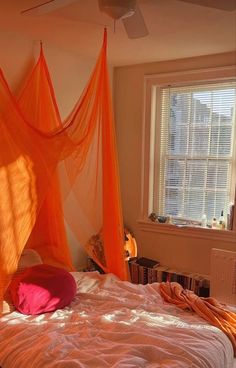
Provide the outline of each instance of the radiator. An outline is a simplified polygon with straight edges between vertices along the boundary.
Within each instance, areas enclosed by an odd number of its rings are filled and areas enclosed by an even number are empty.
[[[230,305],[236,305],[236,252],[219,249],[213,248],[211,252],[211,262],[210,285],[210,295],[218,300],[223,303],[226,303]]]

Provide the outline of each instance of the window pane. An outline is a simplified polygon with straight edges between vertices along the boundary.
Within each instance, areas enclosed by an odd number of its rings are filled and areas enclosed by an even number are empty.
[[[187,126],[183,125],[178,125],[178,129],[173,122],[172,120],[171,122],[169,133],[168,148],[168,153],[171,155],[181,155],[186,154],[188,145],[188,141],[187,137],[188,135],[188,131]]]
[[[230,156],[232,151],[232,127],[231,125],[229,126],[213,126],[211,130],[210,151],[210,155],[215,156]]]
[[[201,190],[186,190],[185,194],[184,205],[184,217],[192,219],[201,220],[202,214],[204,211],[204,192]]]
[[[208,152],[209,138],[209,127],[204,125],[205,126],[199,126],[201,125],[196,126],[195,124],[190,128],[189,145],[189,154],[192,156],[207,156]]]
[[[210,93],[208,92],[203,92],[199,93],[193,93],[192,96],[192,100],[191,119],[192,123],[200,125],[209,125],[210,123],[210,118],[211,110],[208,106],[206,102],[210,100]]]
[[[207,216],[208,220],[210,220],[214,217],[219,218],[220,214],[223,209],[225,216],[227,211],[226,203],[230,202],[229,201],[229,198],[226,191],[222,191],[218,192],[210,191],[211,192],[206,192],[206,199],[205,212]]]
[[[188,160],[187,163],[186,171],[186,175],[185,188],[193,189],[194,188],[200,188],[204,190],[206,174],[207,172],[207,162],[202,160]]]
[[[222,162],[217,162],[217,160],[209,160],[208,165],[207,178],[206,187],[207,191],[209,189],[213,190],[213,189],[217,190],[218,189],[226,189],[228,185],[230,168],[229,162],[226,161]]]
[[[173,120],[177,126],[180,125],[184,124],[184,125],[188,124],[188,113],[191,102],[191,95],[188,93],[171,93],[170,96],[170,116]]]
[[[182,216],[181,210],[183,202],[183,191],[180,189],[174,189],[166,188],[165,195],[165,206],[164,215],[181,216]]]
[[[175,154],[179,155],[180,154],[185,154],[187,150],[187,145],[188,123],[188,106],[190,106],[190,97],[188,93],[175,93],[170,95],[170,107],[169,132],[168,149],[169,153],[173,155]]]
[[[166,187],[183,187],[184,183],[184,169],[185,161],[183,160],[175,160],[171,159],[167,161],[166,179],[165,183]]]

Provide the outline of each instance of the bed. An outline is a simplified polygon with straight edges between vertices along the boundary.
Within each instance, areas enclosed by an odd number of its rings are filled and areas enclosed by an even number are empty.
[[[112,274],[102,275],[97,272],[76,272],[72,274],[77,284],[77,291],[76,296],[71,305],[61,310],[36,316],[27,316],[15,311],[0,318],[0,367],[5,368],[50,368],[54,367],[77,368],[130,368],[134,367],[157,368],[232,368],[234,362],[232,345],[227,336],[219,329],[208,324],[199,317],[190,312],[185,311],[164,302],[159,294],[159,284],[136,285],[128,282],[121,281]]]

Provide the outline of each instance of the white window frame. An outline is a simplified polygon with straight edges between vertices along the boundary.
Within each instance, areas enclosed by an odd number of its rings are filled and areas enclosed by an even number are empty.
[[[153,106],[157,105],[156,108],[159,108],[160,99],[157,98],[158,88],[170,86],[177,86],[195,84],[217,82],[231,80],[236,80],[236,65],[223,67],[206,69],[202,69],[170,73],[162,73],[154,75],[146,75],[144,78],[144,102],[143,125],[142,157],[141,188],[141,217],[139,223],[141,230],[175,234],[179,235],[213,239],[213,238],[236,242],[236,220],[234,222],[234,228],[229,231],[222,231],[210,229],[189,227],[185,228],[179,228],[173,225],[161,224],[151,222],[148,217],[152,208],[153,192],[154,171],[158,170],[159,160],[153,158],[159,153],[154,149],[159,145],[154,140],[156,139],[155,134],[156,112]],[[236,219],[236,210],[235,208],[234,218]],[[155,99],[156,103],[152,103],[152,99]]]

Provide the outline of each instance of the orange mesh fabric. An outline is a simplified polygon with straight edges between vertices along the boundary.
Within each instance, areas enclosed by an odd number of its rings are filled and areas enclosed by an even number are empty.
[[[46,195],[41,207],[34,227],[27,242],[26,247],[35,249],[40,255],[44,263],[64,267],[71,271],[73,267],[66,236],[60,188],[57,172],[55,172],[51,180],[50,186],[47,191]],[[41,45],[40,56],[38,62],[23,89],[18,99],[18,104],[26,119],[35,127],[46,133],[60,127],[63,128],[56,102],[53,89]]]
[[[12,275],[17,268],[19,258],[25,245],[37,249],[47,262],[63,265],[68,268],[72,268],[70,255],[67,247],[62,212],[62,202],[66,221],[76,236],[79,243],[85,245],[89,238],[103,229],[105,261],[105,271],[114,273],[123,280],[127,278],[124,256],[124,241],[116,148],[106,57],[107,38],[105,32],[103,45],[90,80],[81,97],[68,118],[63,123],[59,115],[47,67],[42,51],[35,67],[17,101],[13,97],[2,74],[0,76],[0,180],[1,184],[0,199],[0,301],[3,296]],[[59,170],[60,188],[57,179],[57,169]],[[61,197],[63,201],[57,200]]]

